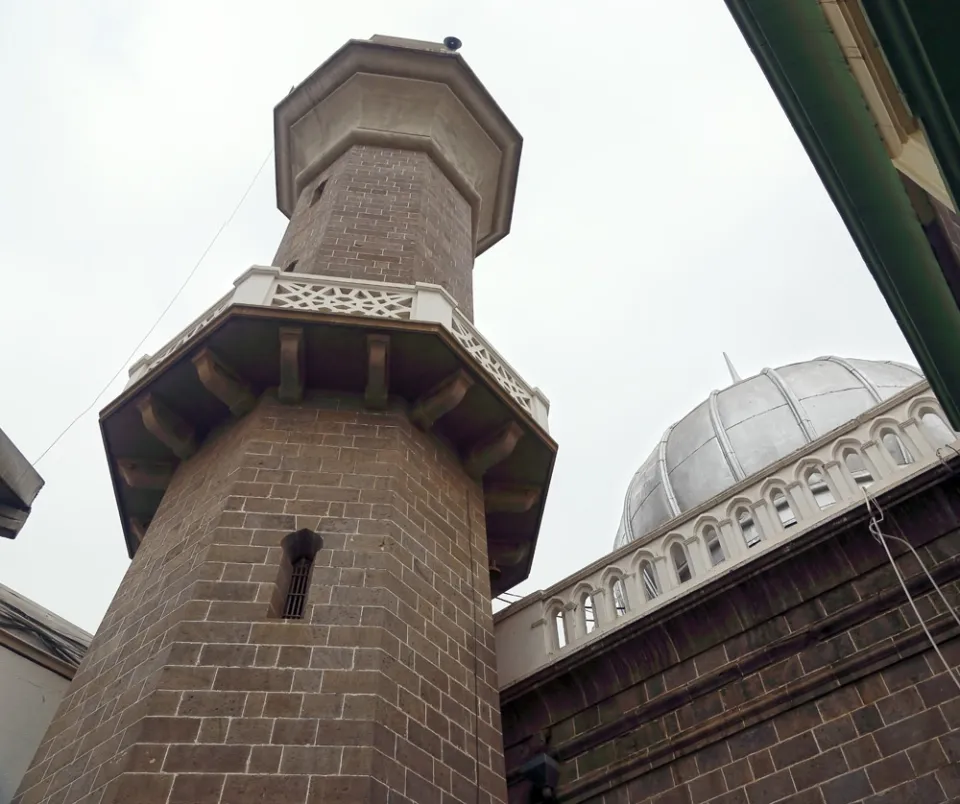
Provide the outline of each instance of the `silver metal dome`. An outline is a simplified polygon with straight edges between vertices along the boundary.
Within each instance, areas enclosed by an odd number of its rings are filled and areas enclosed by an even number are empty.
[[[753,377],[737,381],[722,391],[713,391],[707,399],[665,432],[658,446],[635,474],[626,493],[623,516],[614,544],[615,549],[657,529],[662,524],[709,499],[923,379],[920,370],[900,363],[824,357],[764,371]]]

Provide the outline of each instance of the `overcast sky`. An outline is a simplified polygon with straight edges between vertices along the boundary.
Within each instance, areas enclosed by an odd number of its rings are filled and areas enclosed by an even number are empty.
[[[912,355],[722,0],[430,2],[282,2],[6,0],[0,3],[0,262],[4,284],[0,336],[4,349],[0,425],[32,461],[92,399],[121,365],[188,273],[272,147],[272,106],[348,39],[384,34],[436,40],[453,33],[464,41],[462,53],[525,138],[512,234],[477,260],[476,325],[526,379],[551,398],[551,430],[560,447],[532,576],[517,592],[546,587],[612,548],[628,480],[669,425],[729,380],[720,351],[729,351],[741,375],[825,354],[911,362]],[[97,414],[123,387],[124,375],[38,466],[47,484],[18,540],[0,543],[0,580],[88,630],[95,630],[128,564],[97,425]],[[272,159],[240,212],[142,351],[152,353],[229,288],[233,279],[252,264],[269,264],[287,221],[275,206]]]

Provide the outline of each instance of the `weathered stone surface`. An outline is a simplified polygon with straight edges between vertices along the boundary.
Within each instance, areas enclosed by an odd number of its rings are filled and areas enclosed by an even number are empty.
[[[482,491],[444,446],[412,425],[403,411],[365,412],[361,399],[309,397],[298,405],[283,404],[270,397],[179,466],[158,512],[23,783],[18,802],[164,802],[345,801],[475,801],[478,774],[481,802],[503,802],[505,796]],[[287,622],[271,617],[271,603],[280,575],[283,537],[304,527],[321,535],[304,620]]]
[[[546,749],[561,761],[561,800],[575,802],[669,802],[834,804],[854,802],[946,801],[957,795],[956,757],[960,754],[960,691],[928,644],[880,546],[861,522],[850,522],[824,540],[811,533],[805,547],[712,595],[703,593],[693,605],[656,612],[618,632],[615,640],[594,642],[574,669],[547,668],[501,692],[510,802],[527,802],[528,786],[519,768],[533,755]],[[886,517],[914,545],[949,598],[960,595],[960,483],[947,474],[898,505],[886,506]],[[911,555],[898,548],[898,563],[948,662],[960,663],[960,632]]]

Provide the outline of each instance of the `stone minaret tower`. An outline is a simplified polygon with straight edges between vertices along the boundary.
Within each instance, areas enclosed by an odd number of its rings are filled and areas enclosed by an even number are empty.
[[[279,104],[275,112],[278,204],[290,221],[272,267],[251,267],[232,290],[158,353],[134,365],[127,389],[100,415],[104,441],[132,564],[17,794],[19,804],[234,804],[502,802],[506,799],[490,596],[524,579],[529,569],[556,447],[546,431],[547,401],[505,362],[472,325],[473,258],[508,233],[522,139],[459,55],[436,44],[378,37],[348,43]]]

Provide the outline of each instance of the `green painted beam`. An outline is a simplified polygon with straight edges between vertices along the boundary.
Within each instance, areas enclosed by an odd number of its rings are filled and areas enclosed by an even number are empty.
[[[861,93],[816,0],[724,0],[783,107],[924,372],[955,429],[960,429],[960,311],[882,142]]]
[[[863,0],[863,9],[899,87],[916,119],[920,122],[956,207],[960,192],[960,61],[955,53],[960,35],[960,3],[907,0]]]

